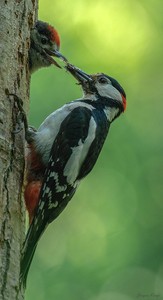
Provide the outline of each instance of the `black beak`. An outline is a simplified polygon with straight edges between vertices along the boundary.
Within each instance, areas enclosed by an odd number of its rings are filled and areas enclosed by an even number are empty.
[[[46,49],[45,51],[51,56],[54,56],[59,58],[65,62],[67,63],[67,60],[59,51],[55,50],[50,50]]]
[[[53,56],[57,57],[61,59],[65,62],[67,63],[67,60],[59,51],[55,50],[44,49],[44,53],[46,53],[46,55],[50,63],[53,64],[59,68],[61,68],[61,66],[51,57]]]
[[[93,80],[91,76],[84,72],[80,69],[71,64],[68,63],[66,67],[65,65],[66,70],[70,72],[78,81],[79,83],[83,85],[92,83]]]

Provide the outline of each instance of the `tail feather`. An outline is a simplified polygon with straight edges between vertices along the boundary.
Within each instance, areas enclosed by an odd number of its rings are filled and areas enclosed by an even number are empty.
[[[38,242],[41,236],[45,230],[48,224],[42,223],[42,219],[40,218],[39,217],[40,220],[37,219],[37,231],[35,230],[36,228],[35,220],[33,220],[33,221],[29,228],[22,250],[22,254],[20,266],[20,286],[26,287],[26,283],[28,274],[32,261],[33,257],[37,247]]]
[[[40,238],[49,224],[50,223],[55,219],[57,218],[67,205],[69,200],[70,200],[75,191],[75,189],[74,188],[71,192],[70,197],[64,200],[58,207],[48,211],[47,206],[48,208],[48,202],[44,202],[44,207],[42,206],[38,207],[38,209],[34,218],[28,230],[26,238],[23,247],[22,252],[22,256],[20,266],[20,286],[26,287],[26,283],[28,274],[37,245]],[[44,213],[43,213],[46,209],[46,217]]]
[[[27,278],[31,263],[32,263],[32,261],[37,245],[35,245],[35,246],[32,250],[32,251],[25,252],[23,256],[21,261],[20,272],[20,285],[24,287],[22,288],[26,288],[26,286]]]

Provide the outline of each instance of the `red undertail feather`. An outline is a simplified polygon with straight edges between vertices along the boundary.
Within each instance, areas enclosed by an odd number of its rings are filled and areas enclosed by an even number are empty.
[[[32,221],[35,213],[36,208],[38,204],[40,191],[42,183],[41,181],[33,181],[28,184],[27,185],[25,189],[24,195],[26,207],[28,211],[29,215],[29,223],[31,224]]]
[[[26,175],[26,181],[24,195],[25,202],[29,215],[29,223],[31,224],[33,218],[35,214],[36,209],[38,205],[40,191],[42,184],[43,177],[44,171],[44,167],[39,156],[35,151],[34,145],[30,144],[28,148],[27,162]]]

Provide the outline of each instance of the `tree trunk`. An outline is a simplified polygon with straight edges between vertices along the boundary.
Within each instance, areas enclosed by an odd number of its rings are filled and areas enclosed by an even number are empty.
[[[0,170],[1,174],[0,179],[0,300],[12,300],[17,299],[19,300],[24,298],[23,291],[20,294],[19,290],[20,253],[25,234],[25,211],[24,202],[22,199],[22,191],[24,167],[24,131],[17,134],[13,133],[16,125],[16,118],[18,110],[12,96],[8,97],[8,93],[13,93],[20,97],[24,103],[24,107],[28,109],[29,97],[29,84],[30,78],[28,66],[28,51],[30,44],[30,30],[35,21],[37,9],[37,0],[1,0],[0,9]]]

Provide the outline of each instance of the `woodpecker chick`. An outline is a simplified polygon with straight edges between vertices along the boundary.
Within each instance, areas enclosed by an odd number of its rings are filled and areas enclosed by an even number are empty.
[[[84,94],[82,98],[66,104],[48,116],[36,132],[32,130],[28,130],[26,134],[30,149],[29,156],[29,164],[27,182],[25,190],[26,203],[32,213],[31,222],[23,247],[21,263],[20,280],[21,284],[25,285],[31,262],[38,243],[39,239],[49,224],[59,216],[73,196],[81,180],[90,173],[94,166],[100,153],[109,130],[110,124],[126,109],[126,96],[124,90],[116,80],[111,77],[101,73],[93,75],[89,75],[72,65],[67,64],[66,69],[75,77],[82,88]]]
[[[60,58],[64,61],[66,62],[67,61],[65,57],[59,52],[60,44],[60,38],[58,33],[57,30],[47,23],[42,21],[37,21],[34,27],[31,31],[31,43],[29,53],[29,64],[30,72],[32,73],[40,68],[45,67],[47,67],[53,64],[61,69],[60,65],[51,57],[54,56]]]

